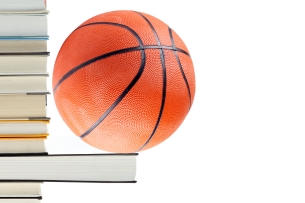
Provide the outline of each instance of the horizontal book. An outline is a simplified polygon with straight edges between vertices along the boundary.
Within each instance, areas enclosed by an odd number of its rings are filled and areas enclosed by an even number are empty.
[[[41,193],[41,186],[42,182],[1,182],[0,185],[0,198],[5,198],[10,197],[11,199],[16,198],[14,199],[21,198],[39,198],[42,196]]]
[[[44,142],[46,138],[0,138],[0,154],[5,154],[24,153],[34,153],[47,154],[47,153]]]
[[[0,40],[48,40],[49,38],[49,36],[0,36]]]
[[[0,198],[0,203],[41,203],[41,201],[42,197],[38,197],[40,198]]]
[[[0,40],[0,52],[5,53],[9,53],[28,52],[47,52],[47,41],[45,40]]]
[[[9,118],[30,117],[46,117],[46,104],[47,100],[46,95],[49,92],[41,92],[43,93],[27,94],[0,94],[0,118]]]
[[[47,61],[48,55],[0,55],[0,65],[1,63],[0,69],[0,73],[46,73],[47,69]]]
[[[0,138],[3,137],[8,137],[6,138],[15,137],[23,138],[28,137],[44,137],[48,136],[48,130],[47,126],[50,122],[49,119],[41,120],[10,120],[0,119]]]
[[[15,181],[23,182],[24,181],[56,182],[105,182],[112,183],[110,182],[135,183],[136,167],[136,161],[137,153],[125,154],[110,154],[83,154],[39,155],[25,155],[27,154],[20,155],[0,156],[0,181],[4,182]]]
[[[0,56],[34,56],[32,55],[37,56],[35,55],[42,56],[49,56],[49,52],[22,52],[8,53],[2,52],[1,54],[0,52]]]
[[[45,15],[41,15],[35,14],[37,15],[14,14],[16,15],[10,14],[0,14],[0,36],[47,36],[47,16]]]
[[[10,121],[20,121],[18,120],[23,121],[31,121],[33,120],[38,121],[42,120],[40,121],[48,121],[51,119],[48,117],[17,117],[15,118],[0,118],[0,121],[7,121],[5,120]]]
[[[3,14],[27,14],[31,15],[36,14],[49,14],[49,11],[47,10],[37,10],[33,11],[0,11],[0,15]]]
[[[48,74],[26,74],[22,75],[14,74],[1,74],[0,72],[0,93],[4,93],[25,92],[43,92],[47,91],[47,80]]]
[[[46,8],[46,0],[0,0],[1,8],[0,6],[0,11],[30,11],[41,10],[45,10]]]

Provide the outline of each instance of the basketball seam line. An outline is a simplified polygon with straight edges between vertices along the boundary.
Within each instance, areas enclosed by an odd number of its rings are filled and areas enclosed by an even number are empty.
[[[118,98],[115,101],[103,114],[87,131],[83,133],[80,137],[83,138],[89,134],[105,119],[108,115],[123,99],[137,82],[140,78],[144,70],[146,62],[146,58],[145,51],[143,50],[141,50],[141,63],[140,68],[138,72],[131,82]]]
[[[137,151],[139,151],[145,147],[150,141],[153,137],[160,123],[163,113],[165,104],[166,94],[166,84],[167,80],[166,76],[166,72],[165,57],[162,49],[158,49],[160,50],[160,58],[162,66],[163,84],[162,92],[162,96],[161,105],[158,118],[152,133],[151,134],[147,140]],[[158,46],[161,47],[161,43],[157,33],[155,29],[151,23],[145,16],[138,12],[135,13],[137,13],[144,18],[151,28],[157,41]]]
[[[65,80],[80,69],[85,67],[97,61],[119,54],[126,53],[134,51],[150,49],[166,49],[175,50],[175,49],[173,47],[163,46],[160,47],[156,45],[147,45],[149,46],[145,46],[141,47],[141,46],[126,48],[110,52],[106,53],[107,54],[100,55],[84,62],[81,64],[73,68],[69,71],[58,81],[53,90],[54,95],[56,91],[62,82]],[[179,50],[179,48],[176,48],[176,51],[182,52],[183,53],[189,56],[187,52],[184,52],[184,50]]]
[[[129,27],[125,25],[117,23],[109,22],[94,22],[90,23],[80,26],[73,31],[73,32],[81,28],[92,25],[101,24],[111,25],[121,27],[128,30],[129,31],[134,35],[134,38],[135,36],[137,40],[141,47],[143,47],[144,46],[142,41],[138,34],[132,29]]]
[[[134,47],[130,48],[127,48],[118,50],[111,52],[109,52],[105,54],[95,57],[89,60],[84,62],[77,66],[73,68],[69,71],[58,81],[53,90],[53,92],[55,95],[56,91],[63,81],[64,81],[73,74],[80,69],[85,67],[99,60],[101,60],[109,57],[115,55],[129,52],[139,50],[138,47]]]
[[[132,32],[132,34],[137,35],[138,36],[137,38],[138,38],[138,42],[140,40],[140,38],[137,33],[134,30],[127,26],[122,24],[119,24],[119,23],[112,23],[112,22],[92,22],[92,23],[90,23],[80,26],[73,31],[72,33],[77,30],[81,28],[86,27],[86,26],[90,26],[90,25],[96,25],[96,24],[106,24],[106,25],[114,25],[115,26],[121,27],[124,28],[130,31],[130,32]],[[175,50],[183,53],[187,55],[190,56],[190,54],[186,51],[182,49],[175,47],[177,50]],[[158,46],[158,48],[162,48],[162,47],[165,48],[165,49],[168,48],[168,49],[173,49],[173,47],[170,47],[170,46],[163,46],[161,44],[156,46]],[[146,47],[146,46],[144,46],[143,42],[142,44],[140,44],[141,47]],[[148,46],[151,46],[151,45],[148,45]],[[152,46],[155,46],[155,45],[152,45]],[[139,37],[139,38],[138,37]]]
[[[137,82],[140,78],[142,74],[144,71],[146,63],[146,56],[145,51],[144,49],[139,51],[141,51],[141,64],[139,70],[135,76],[126,88],[115,101],[103,114],[90,128],[83,133],[80,137],[83,138],[88,135],[105,119],[110,113],[123,99],[133,87]],[[141,39],[136,32],[135,32],[130,28],[127,29],[137,38],[141,48],[143,48],[143,43]],[[122,27],[126,27],[128,26],[124,26]]]
[[[191,108],[191,104],[192,102],[190,89],[189,84],[183,69],[180,59],[177,52],[176,52],[174,48],[174,53],[179,67],[182,75],[187,87],[189,98],[190,102],[189,109]],[[175,48],[176,47],[175,44],[172,33],[172,30],[169,26],[168,28],[170,37],[172,44],[172,46]]]

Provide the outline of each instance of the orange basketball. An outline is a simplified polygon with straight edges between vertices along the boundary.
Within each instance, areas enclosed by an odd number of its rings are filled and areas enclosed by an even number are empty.
[[[56,59],[53,75],[53,90],[55,102],[59,112],[65,122],[74,133],[90,145],[109,152],[133,152],[145,150],[153,147],[162,142],[174,133],[183,121],[188,113],[193,102],[195,90],[195,78],[193,64],[188,50],[184,43],[174,31],[159,19],[144,13],[132,11],[114,11],[95,16],[82,24],[72,32],[63,44]]]

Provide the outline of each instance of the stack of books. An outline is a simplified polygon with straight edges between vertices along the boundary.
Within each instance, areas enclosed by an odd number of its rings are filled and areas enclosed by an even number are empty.
[[[0,203],[8,202],[13,203],[39,203],[42,198],[40,185],[44,182],[83,182],[106,183],[135,183],[137,153],[123,154],[114,153],[104,154],[48,154],[45,145],[45,141],[48,135],[48,125],[51,119],[47,117],[47,96],[49,92],[47,88],[47,58],[49,54],[47,50],[47,13],[45,0],[0,0]]]
[[[48,90],[47,89],[47,59],[49,55],[47,51],[47,42],[48,38],[47,27],[47,13],[45,0],[0,0],[0,157],[3,158],[33,155],[39,156],[47,154],[44,141],[48,135],[48,124],[50,119],[47,116],[46,107]],[[0,187],[0,202],[32,203],[40,202],[41,196],[40,188],[42,183],[38,181],[19,181],[9,182],[1,180]]]

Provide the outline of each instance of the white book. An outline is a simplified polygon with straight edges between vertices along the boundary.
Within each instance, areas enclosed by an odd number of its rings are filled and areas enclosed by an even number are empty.
[[[15,93],[22,92],[46,92],[47,90],[47,78],[48,74],[30,74],[22,75],[14,74],[16,75],[8,74],[1,74],[0,72],[0,94],[3,93],[12,93],[17,92]]]
[[[46,8],[46,0],[0,0],[1,8],[0,6],[0,11],[28,11],[45,10]]]
[[[135,183],[136,167],[136,161],[137,153],[125,154],[118,154],[110,153],[108,154],[69,154],[47,155],[27,155],[25,154],[0,156],[0,181],[30,181],[53,182],[124,182]]]
[[[5,53],[10,53],[29,52],[47,52],[47,41],[45,40],[0,40],[0,52]]]
[[[37,93],[33,94],[0,94],[0,118],[10,118],[31,117],[46,117],[46,104],[47,100],[46,95],[48,93]]]
[[[16,197],[14,198],[23,197],[41,197],[41,186],[40,188],[41,182],[0,182],[0,196],[1,198],[8,197]]]
[[[0,65],[1,63],[0,69],[0,73],[45,73],[47,70],[47,61],[48,55],[0,55]]]
[[[17,118],[19,119],[10,119],[12,120],[6,119],[0,119],[0,138],[11,138],[16,137],[20,138],[27,137],[43,137],[48,136],[48,127],[47,127],[50,122],[49,118],[40,118],[40,120],[33,120],[23,119]],[[1,151],[1,146],[0,149]]]
[[[41,203],[40,199],[42,198],[21,198],[5,199],[7,198],[1,199],[0,197],[0,203]]]
[[[25,153],[36,153],[45,154],[47,153],[44,141],[45,141],[46,138],[1,138],[0,141],[0,154],[6,154]],[[1,195],[1,191],[0,193]]]
[[[0,36],[46,36],[48,35],[47,26],[47,16],[45,15],[34,14],[30,15],[20,14],[1,14],[0,17]]]

